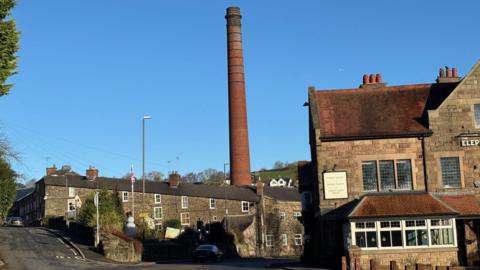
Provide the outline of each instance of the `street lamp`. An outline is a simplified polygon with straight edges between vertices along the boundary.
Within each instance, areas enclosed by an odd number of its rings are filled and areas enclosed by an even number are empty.
[[[145,191],[145,121],[153,118],[150,116],[143,116],[142,121],[142,187],[143,185],[142,192],[142,212],[144,212]]]
[[[227,200],[227,196],[226,185],[227,187],[226,167],[227,165],[231,165],[228,163],[224,163],[224,192],[225,210],[225,229],[228,233],[228,215]]]

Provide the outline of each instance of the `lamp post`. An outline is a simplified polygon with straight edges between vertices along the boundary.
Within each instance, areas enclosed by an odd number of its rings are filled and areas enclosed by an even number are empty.
[[[151,119],[151,116],[143,116],[142,121],[142,212],[144,212],[145,190],[145,121]]]
[[[227,195],[226,188],[227,184],[226,179],[227,181],[226,172],[226,166],[231,164],[228,163],[224,163],[224,192],[225,210],[225,229],[228,233],[228,216],[227,199]]]

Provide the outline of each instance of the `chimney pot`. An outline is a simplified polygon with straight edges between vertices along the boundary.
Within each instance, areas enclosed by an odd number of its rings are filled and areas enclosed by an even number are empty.
[[[446,67],[446,77],[451,77],[451,71],[449,67]]]
[[[457,68],[453,67],[455,68],[452,68],[452,77],[457,78],[458,77]]]
[[[369,79],[369,83],[375,83],[375,75],[374,74],[370,74]]]
[[[380,73],[378,73],[377,75],[376,73],[375,82],[378,83],[382,83],[382,77]]]
[[[366,74],[364,74],[363,77],[363,83],[364,85],[369,83],[368,75]]]
[[[445,77],[445,72],[443,68],[440,68],[439,73],[439,77],[441,78]]]
[[[181,177],[177,172],[173,171],[169,176],[169,180],[168,181],[170,188],[175,188],[177,187]]]

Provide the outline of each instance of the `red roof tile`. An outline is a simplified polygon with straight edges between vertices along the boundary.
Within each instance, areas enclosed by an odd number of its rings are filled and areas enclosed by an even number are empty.
[[[480,216],[480,203],[478,199],[473,195],[458,195],[456,196],[438,196],[438,198],[444,202],[452,208],[458,212],[459,212],[460,216]]]
[[[453,90],[458,83],[442,83],[440,84],[422,84],[372,88],[363,88],[336,90],[327,90],[315,91],[315,103],[322,138],[360,137],[367,136],[387,136],[428,133],[428,125],[425,115],[426,109],[436,108]]]
[[[438,199],[427,193],[422,193],[420,194],[405,194],[371,195],[366,195],[348,216],[352,218],[389,217],[398,217],[444,215],[456,215],[457,212]]]

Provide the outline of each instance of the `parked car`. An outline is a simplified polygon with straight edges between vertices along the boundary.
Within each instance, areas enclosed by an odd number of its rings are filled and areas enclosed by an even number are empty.
[[[8,217],[6,221],[6,225],[9,226],[14,226],[23,227],[24,225],[23,219],[20,217]]]
[[[200,245],[194,250],[193,255],[193,260],[194,262],[201,261],[205,261],[210,260],[216,262],[220,261],[219,262],[223,261],[223,254],[218,248],[216,245]]]

